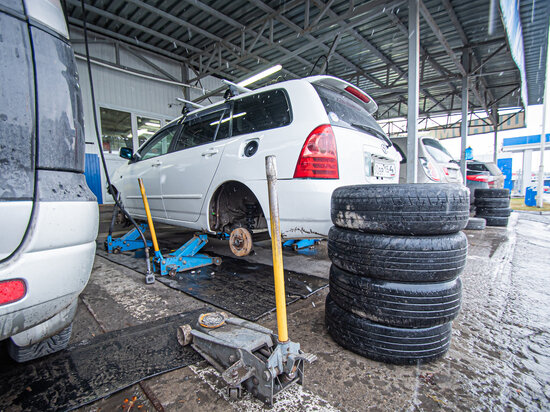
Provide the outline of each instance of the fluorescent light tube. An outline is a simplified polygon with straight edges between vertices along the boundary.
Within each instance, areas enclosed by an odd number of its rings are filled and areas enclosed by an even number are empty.
[[[282,69],[282,65],[278,64],[259,73],[253,76],[238,83],[236,83],[240,86],[245,87],[260,80],[273,74]]]

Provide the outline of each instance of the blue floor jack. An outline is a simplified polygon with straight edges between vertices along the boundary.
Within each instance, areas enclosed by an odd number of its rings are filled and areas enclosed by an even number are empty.
[[[205,246],[208,241],[207,235],[202,234],[198,235],[196,234],[187,242],[181,247],[165,256],[160,252],[156,235],[142,179],[138,180],[150,231],[154,250],[153,263],[154,272],[158,270],[161,276],[169,275],[174,276],[179,272],[188,270],[213,264],[220,265],[222,261],[220,257],[212,257],[202,254],[197,254],[198,251]],[[145,279],[148,284],[150,280]]]
[[[118,254],[119,252],[138,250],[143,249],[144,244],[137,229],[135,228],[121,237],[113,239],[111,234],[109,234],[105,243],[105,248],[108,253]],[[147,224],[140,224],[139,226],[143,233],[147,230]],[[147,240],[147,246],[150,247],[152,246],[152,242]]]
[[[292,240],[288,240],[283,243],[283,247],[289,247],[293,249],[294,250],[298,250],[308,248],[310,248],[320,243],[321,239],[290,239]]]
[[[220,257],[212,257],[202,254],[196,254],[200,249],[205,246],[208,241],[207,235],[201,234],[199,235],[195,234],[193,238],[175,251],[168,254],[167,256],[163,256],[158,248],[154,250],[153,264],[154,270],[159,272],[163,276],[167,275],[174,276],[179,272],[213,264],[220,265],[222,261]]]

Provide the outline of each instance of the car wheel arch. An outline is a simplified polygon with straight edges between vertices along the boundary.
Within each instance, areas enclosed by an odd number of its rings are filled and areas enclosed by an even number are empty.
[[[267,225],[264,211],[256,193],[247,185],[241,182],[234,180],[229,180],[219,184],[208,201],[208,225],[211,231],[229,233],[235,227],[250,227],[253,217],[253,229],[267,228]],[[254,208],[248,206],[246,205],[254,205]]]

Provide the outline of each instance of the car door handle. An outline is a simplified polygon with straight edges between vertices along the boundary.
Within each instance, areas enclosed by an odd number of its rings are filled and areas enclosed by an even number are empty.
[[[200,154],[204,157],[209,157],[214,155],[218,153],[220,151],[217,149],[210,149]]]
[[[157,161],[150,166],[152,167],[159,167],[163,164],[162,163],[161,161]]]

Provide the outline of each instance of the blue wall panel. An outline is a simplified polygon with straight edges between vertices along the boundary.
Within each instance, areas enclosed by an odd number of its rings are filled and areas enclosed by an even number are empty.
[[[103,203],[102,199],[101,180],[101,171],[99,159],[98,155],[94,154],[86,154],[85,161],[85,175],[86,181],[88,185],[92,192],[96,195],[98,203],[101,204]]]
[[[498,166],[502,172],[505,178],[504,183],[504,188],[509,189],[511,193],[513,187],[512,174],[512,158],[504,158],[502,159],[498,159]]]

